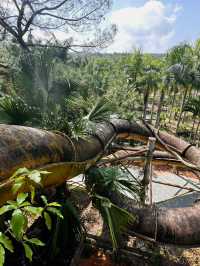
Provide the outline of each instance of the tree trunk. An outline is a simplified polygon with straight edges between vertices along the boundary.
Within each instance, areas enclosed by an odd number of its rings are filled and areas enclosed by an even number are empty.
[[[193,142],[196,143],[197,138],[200,125],[200,120],[199,120],[195,133]]]
[[[156,92],[157,92],[155,87],[154,86],[153,95],[153,101],[151,110],[151,114],[150,123],[152,124],[154,112],[155,105],[156,99]]]
[[[189,100],[192,94],[192,88],[190,85],[189,92],[187,98]],[[187,113],[185,112],[184,111],[183,118],[183,123],[187,121],[186,120],[187,116],[186,118]]]
[[[156,128],[158,128],[160,124],[160,117],[162,110],[163,100],[164,102],[165,91],[164,86],[161,91],[161,93],[158,107],[156,120],[155,127]]]
[[[196,121],[196,116],[193,116],[193,123],[190,136],[190,140],[191,140],[194,133],[194,129]]]
[[[176,94],[176,89],[174,89],[174,91],[172,101],[170,113],[169,118],[169,125],[171,122],[173,111],[174,106],[175,102]]]
[[[147,87],[144,92],[144,106],[143,119],[146,120],[148,106],[149,92],[149,88]]]
[[[181,108],[177,124],[176,129],[176,135],[179,129],[182,118],[183,110],[185,103],[187,95],[188,89],[186,86],[185,90],[181,106]]]

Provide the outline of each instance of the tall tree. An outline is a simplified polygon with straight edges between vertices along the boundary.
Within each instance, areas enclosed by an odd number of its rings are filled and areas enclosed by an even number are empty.
[[[195,144],[197,137],[198,133],[200,124],[200,95],[199,97],[191,98],[186,102],[184,107],[184,111],[189,112],[191,112],[193,115],[193,119],[192,128],[190,136],[190,140],[191,139],[193,135],[193,141]],[[198,118],[198,121],[196,129],[195,130],[195,125],[197,121],[196,121]]]
[[[170,50],[166,57],[168,63],[170,67],[170,72],[172,72],[173,73],[177,83],[179,84],[179,88],[184,90],[183,91],[183,95],[178,119],[176,129],[176,133],[178,132],[180,124],[182,120],[182,116],[184,111],[184,106],[187,98],[188,92],[191,88],[192,84],[192,78],[193,58],[193,50],[191,46],[187,44],[182,44],[175,47]]]
[[[27,47],[36,45],[50,45],[59,46],[67,48],[86,47],[90,47],[103,46],[112,40],[113,35],[115,32],[115,26],[100,28],[98,27],[103,19],[104,15],[110,8],[111,4],[111,0],[83,0],[81,1],[71,0],[2,0],[0,4],[0,32],[2,39],[4,39],[9,36],[19,43],[22,47],[27,49]],[[89,31],[93,37],[88,41],[82,42],[81,43],[76,41],[72,38],[73,34],[78,31],[80,35],[82,31]],[[62,37],[65,36],[64,41],[60,44],[56,37],[56,33],[60,33],[62,30]],[[43,41],[38,43],[39,39],[38,34],[39,32],[39,36],[46,36],[48,40],[53,40],[47,43]]]

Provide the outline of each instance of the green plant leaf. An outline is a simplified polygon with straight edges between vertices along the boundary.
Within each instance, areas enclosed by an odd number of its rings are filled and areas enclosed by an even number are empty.
[[[48,204],[48,206],[57,207],[61,207],[61,204],[60,204],[56,202],[52,202]]]
[[[14,252],[14,248],[12,242],[6,235],[1,232],[0,233],[0,243],[4,245],[3,246],[11,252]]]
[[[26,242],[28,242],[34,245],[41,246],[45,246],[45,243],[44,243],[40,240],[37,238],[32,238],[30,239],[26,239]]]
[[[28,176],[31,180],[37,184],[40,184],[42,179],[41,177],[41,173],[37,170],[35,170],[31,172]]]
[[[0,266],[3,266],[4,265],[5,257],[5,250],[3,246],[1,244],[0,246]]]
[[[14,179],[15,184],[16,183],[24,182],[26,177],[26,175],[22,175],[17,177]]]
[[[13,212],[12,217],[10,223],[11,228],[13,233],[17,240],[21,240],[25,229],[26,229],[27,223],[27,219],[23,214],[21,210],[18,209]]]
[[[52,172],[44,171],[40,171],[40,174],[45,175],[50,174]]]
[[[42,195],[41,198],[45,205],[49,204],[48,203],[46,196]]]
[[[42,207],[35,207],[31,206],[27,206],[23,209],[30,213],[32,213],[32,214],[41,216],[43,209]]]
[[[20,208],[30,206],[32,204],[30,202],[26,201],[24,202],[21,204],[20,203]]]
[[[25,182],[23,181],[19,181],[21,182],[15,182],[12,187],[12,192],[15,194],[24,186]]]
[[[19,193],[17,196],[17,202],[19,205],[23,203],[26,199],[28,197],[28,193]]]
[[[44,216],[46,227],[47,225],[48,230],[51,230],[52,226],[52,221],[50,215],[46,212],[44,212]]]
[[[109,199],[96,194],[97,195],[93,196],[95,206],[100,212],[106,224],[108,225],[111,238],[113,245],[113,249],[116,250],[118,246],[119,237],[121,233],[125,230],[127,226],[135,221],[136,217],[135,217],[131,214],[125,210],[112,203]]]
[[[11,205],[5,205],[1,207],[0,210],[0,215],[4,214],[5,213],[14,209],[15,209],[15,206]]]
[[[16,201],[10,200],[6,202],[8,203],[8,204],[16,208],[18,207],[18,205]]]
[[[23,245],[25,252],[26,259],[27,258],[30,260],[28,261],[32,261],[33,252],[30,246],[27,244],[23,242]]]
[[[63,219],[63,215],[62,215],[61,211],[54,207],[47,207],[47,210],[52,213],[56,215],[60,218]]]
[[[31,185],[30,184],[31,196],[31,202],[34,203],[35,193],[35,187]]]
[[[25,168],[20,168],[11,176],[11,180],[12,179],[20,175],[24,175],[29,173],[29,170],[28,169],[24,167]]]

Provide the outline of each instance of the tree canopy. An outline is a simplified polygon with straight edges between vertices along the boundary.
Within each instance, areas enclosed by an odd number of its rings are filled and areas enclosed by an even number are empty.
[[[11,37],[23,47],[27,49],[29,46],[42,45],[54,46],[67,48],[72,47],[103,47],[112,40],[116,30],[114,25],[110,25],[105,27],[101,25],[105,15],[109,11],[111,4],[111,0],[40,0],[3,0],[0,4],[0,34],[2,40]],[[83,38],[75,40],[74,34],[79,35],[84,32],[87,32],[88,39],[83,40]],[[62,42],[58,36],[58,35],[62,33]]]

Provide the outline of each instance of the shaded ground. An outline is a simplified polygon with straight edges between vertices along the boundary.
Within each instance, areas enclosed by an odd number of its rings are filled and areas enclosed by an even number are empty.
[[[81,259],[79,266],[94,266],[98,265],[107,266],[160,266],[200,266],[200,248],[186,249],[180,248],[173,246],[168,247],[168,246],[157,245],[153,245],[138,239],[134,238],[129,240],[129,244],[133,247],[141,249],[141,250],[150,251],[149,261],[144,260],[143,257],[139,258],[133,254],[129,255],[131,259],[124,257],[121,262],[114,262],[109,252],[105,249],[98,249],[90,254]],[[84,213],[82,218],[83,218],[85,224],[86,230],[89,234],[95,235],[101,237],[103,230],[103,223],[101,217],[96,209],[95,210],[90,204],[87,209]],[[105,239],[105,234],[102,238]]]

